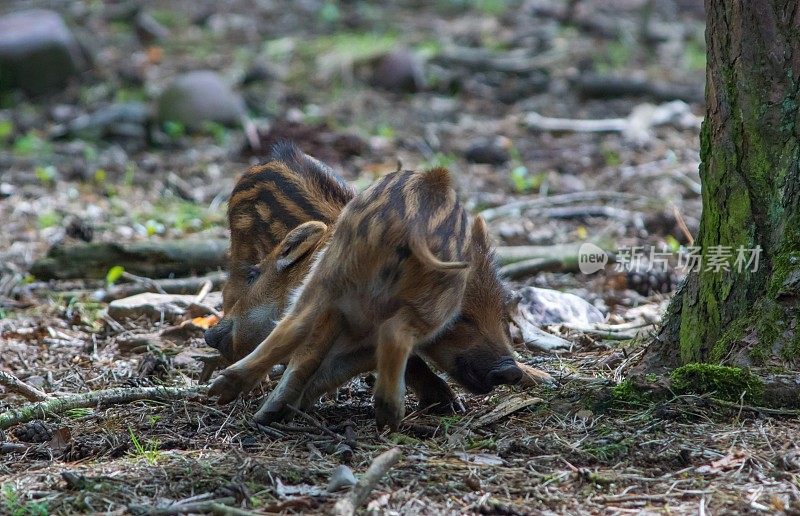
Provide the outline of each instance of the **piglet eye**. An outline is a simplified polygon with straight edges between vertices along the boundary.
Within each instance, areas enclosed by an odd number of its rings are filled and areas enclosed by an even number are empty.
[[[259,268],[255,266],[253,266],[248,269],[247,280],[247,284],[250,285],[259,277],[261,272]]]
[[[458,317],[459,321],[465,324],[473,326],[476,326],[476,323],[474,319],[470,316],[463,313]]]

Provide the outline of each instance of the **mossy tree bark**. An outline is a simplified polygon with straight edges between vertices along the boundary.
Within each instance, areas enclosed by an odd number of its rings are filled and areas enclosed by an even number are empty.
[[[737,365],[779,364],[790,369],[800,357],[800,328],[796,328],[800,290],[800,99],[800,7],[797,0],[706,0],[707,26],[706,117],[701,132],[701,173],[703,210],[697,243],[702,249],[703,264],[699,271],[691,272],[670,305],[661,332],[644,355],[638,371],[654,371],[693,362],[710,362]],[[732,261],[730,272],[709,270],[706,265],[716,246],[732,249],[735,258],[737,248],[762,248],[758,270],[737,270]]]

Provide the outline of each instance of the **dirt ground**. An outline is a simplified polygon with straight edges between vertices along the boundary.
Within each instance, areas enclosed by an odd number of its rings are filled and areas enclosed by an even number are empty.
[[[625,118],[641,104],[684,99],[695,116],[703,116],[704,49],[702,1],[572,1],[573,10],[544,1],[459,0],[397,3],[228,1],[223,9],[214,2],[148,1],[145,8],[168,33],[160,42],[144,42],[118,3],[11,0],[0,11],[33,6],[56,8],[95,56],[94,69],[61,93],[34,102],[17,96],[2,101],[0,123],[10,131],[0,137],[0,368],[51,394],[65,395],[115,387],[188,386],[196,383],[202,365],[193,357],[208,352],[198,328],[137,344],[173,323],[147,320],[114,321],[104,314],[104,280],[77,279],[45,282],[29,275],[29,267],[53,245],[87,235],[99,242],[226,237],[225,200],[238,174],[264,154],[252,149],[243,130],[212,127],[202,135],[148,126],[151,136],[54,137],[58,124],[122,101],[152,103],[175,72],[213,68],[238,87],[262,141],[288,136],[361,187],[402,162],[405,169],[444,164],[451,169],[472,212],[552,196],[557,202],[488,220],[497,245],[551,245],[584,241],[602,242],[607,248],[689,245],[700,218],[698,127],[671,122],[636,140],[619,133],[553,132],[527,128],[530,113],[569,119]],[[571,350],[554,354],[518,347],[519,359],[554,375],[558,388],[500,388],[487,397],[461,393],[468,409],[465,415],[441,416],[411,413],[400,432],[378,434],[373,423],[370,377],[358,378],[323,401],[312,415],[266,429],[250,423],[263,391],[225,407],[199,397],[173,401],[142,401],[99,409],[79,409],[0,432],[0,514],[147,513],[323,513],[347,493],[325,491],[335,466],[346,463],[360,477],[378,454],[397,445],[403,456],[370,495],[365,510],[390,514],[649,514],[800,513],[799,420],[721,406],[702,396],[678,396],[657,404],[635,405],[614,397],[613,391],[655,330],[659,315],[682,273],[673,259],[666,273],[617,271],[612,263],[599,273],[547,272],[517,276],[511,286],[533,285],[574,293],[596,306],[623,332],[547,328],[572,342]],[[416,92],[384,90],[374,82],[382,54],[408,48],[424,59],[424,85]],[[659,86],[631,95],[612,87],[593,92],[581,82],[594,73]],[[20,395],[0,392],[0,412],[27,403]]]

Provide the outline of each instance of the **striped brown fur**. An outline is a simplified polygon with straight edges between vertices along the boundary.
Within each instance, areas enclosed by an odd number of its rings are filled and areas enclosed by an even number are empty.
[[[308,407],[320,394],[359,373],[377,367],[378,377],[375,394],[376,422],[396,429],[404,413],[403,398],[407,373],[428,366],[414,353],[428,358],[474,392],[487,392],[497,384],[516,382],[522,373],[513,361],[505,318],[504,293],[495,271],[484,223],[479,218],[471,224],[451,185],[449,173],[442,168],[424,172],[401,171],[385,176],[348,203],[333,228],[319,221],[306,223],[295,229],[305,231],[297,240],[308,239],[303,265],[308,272],[282,319],[255,351],[225,370],[210,389],[224,403],[253,388],[277,362],[290,360],[285,374],[255,418],[267,422],[287,416],[286,404]],[[273,270],[280,269],[281,244],[271,253]]]
[[[238,180],[229,199],[228,215],[231,238],[229,257],[229,278],[223,290],[223,309],[227,317],[206,337],[210,344],[218,348],[226,359],[232,362],[250,352],[268,333],[285,308],[285,301],[291,288],[295,287],[306,273],[301,264],[277,278],[269,275],[262,277],[262,262],[272,263],[288,234],[300,225],[310,221],[319,221],[326,227],[334,222],[343,208],[356,195],[351,187],[328,166],[305,154],[291,143],[282,143],[275,146],[269,159],[265,164],[251,167]],[[238,333],[236,322],[246,318],[252,318],[256,324],[244,325],[246,330]]]

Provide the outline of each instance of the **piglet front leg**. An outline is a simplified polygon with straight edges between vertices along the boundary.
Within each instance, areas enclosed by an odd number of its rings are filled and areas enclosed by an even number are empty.
[[[405,383],[404,378],[407,361],[412,352],[415,341],[415,331],[408,325],[402,311],[396,315],[382,324],[379,330],[376,356],[377,360],[377,379],[374,396],[374,407],[377,427],[379,431],[388,426],[393,431],[397,430],[405,414]]]
[[[258,423],[266,424],[291,418],[292,412],[288,405],[297,407],[304,390],[317,372],[321,364],[328,354],[334,341],[341,331],[341,317],[332,309],[323,309],[318,313],[308,312],[304,321],[297,324],[307,329],[302,345],[295,350],[278,384],[256,414],[255,419]]]
[[[219,396],[219,404],[225,404],[250,391],[265,377],[273,366],[287,359],[302,342],[305,335],[304,328],[299,318],[291,317],[285,317],[276,327],[273,331],[253,352],[221,372],[209,389],[209,396]]]

